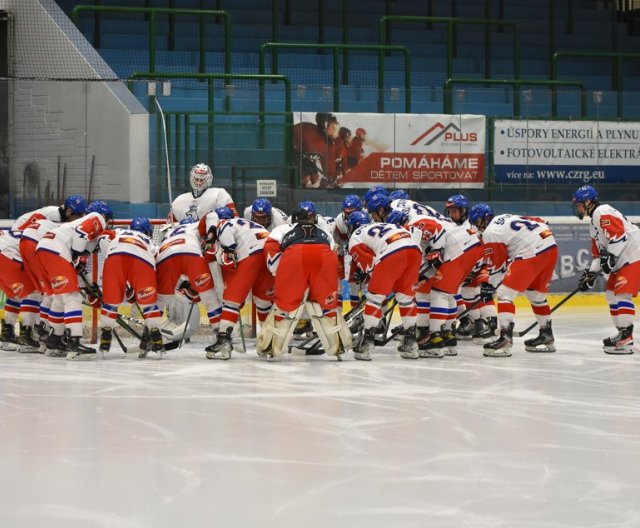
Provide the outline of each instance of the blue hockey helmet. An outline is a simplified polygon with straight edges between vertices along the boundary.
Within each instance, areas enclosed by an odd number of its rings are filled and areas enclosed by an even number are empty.
[[[111,209],[107,203],[101,200],[97,200],[92,202],[87,206],[86,211],[88,213],[96,212],[104,216],[106,221],[108,222],[113,220],[113,213]]]
[[[355,211],[348,217],[347,224],[349,228],[349,232],[351,233],[360,227],[367,224],[371,223],[371,218],[366,212],[362,211]]]
[[[233,219],[234,217],[233,211],[228,207],[224,206],[215,209],[215,212],[218,216],[220,220],[226,220]]]
[[[136,217],[131,221],[130,225],[130,229],[136,231],[140,232],[148,236],[152,235],[153,231],[150,220],[145,217]]]
[[[409,199],[409,195],[406,191],[399,189],[391,192],[389,196],[392,201],[395,200],[407,200]]]
[[[579,219],[583,219],[585,214],[590,215],[599,204],[597,191],[593,186],[585,185],[575,190],[573,197],[573,205],[574,213]]]
[[[251,209],[252,214],[262,216],[271,214],[272,206],[268,199],[264,198],[257,198],[253,203]]]
[[[301,201],[298,205],[296,211],[292,215],[292,223],[316,223],[317,210],[314,203],[310,201]]]
[[[464,195],[460,194],[456,194],[449,197],[445,203],[445,213],[451,218],[451,210],[454,209],[460,212],[457,219],[450,218],[457,224],[462,224],[468,217],[468,211],[469,201]]]
[[[85,198],[79,195],[75,194],[67,197],[64,204],[64,208],[69,211],[71,211],[71,215],[80,216],[84,215],[87,210],[87,204]]]
[[[494,213],[492,208],[488,204],[484,203],[480,203],[473,206],[469,212],[469,220],[471,224],[475,226],[481,231],[483,231],[494,217]]]
[[[383,219],[386,215],[391,201],[387,193],[374,193],[369,199],[366,203],[367,211],[368,209],[369,214],[375,214]],[[379,211],[382,210],[382,213]]]
[[[358,211],[362,209],[362,201],[359,196],[353,194],[349,194],[344,197],[342,204],[342,210],[345,214],[347,216],[354,212],[354,211]]]
[[[407,223],[409,218],[408,212],[406,209],[398,208],[392,210],[388,215],[385,221],[387,223],[394,224],[399,226],[403,226]]]
[[[389,194],[388,190],[384,187],[382,186],[376,185],[367,190],[362,200],[366,203],[365,204],[369,201],[370,197],[374,195],[375,194],[384,194],[388,195]]]

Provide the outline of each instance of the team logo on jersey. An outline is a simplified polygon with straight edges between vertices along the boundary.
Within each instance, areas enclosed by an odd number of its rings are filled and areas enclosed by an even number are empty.
[[[125,243],[131,244],[135,246],[144,250],[147,250],[147,248],[141,241],[134,237],[130,236],[124,236],[120,238],[120,242]]]
[[[185,239],[180,238],[182,239],[178,239],[170,241],[166,243],[161,246],[159,252],[163,252],[164,251],[170,247],[177,245],[180,245],[185,243]]]
[[[266,238],[269,236],[269,232],[267,231],[261,231],[255,234],[257,240],[261,240]]]
[[[20,282],[15,282],[17,283],[13,283],[10,287],[16,298],[17,297],[22,297],[22,293],[24,289],[24,284]]]
[[[397,232],[399,233],[395,233],[388,237],[385,241],[388,245],[396,241],[407,238],[410,238],[410,234],[407,232]]]
[[[138,291],[137,296],[138,300],[144,300],[150,298],[155,295],[157,289],[152,286],[148,286]]]
[[[337,300],[337,292],[335,291],[333,292],[325,298],[325,304],[330,305],[336,302]]]
[[[205,273],[198,276],[194,279],[194,285],[199,288],[201,288],[205,286],[211,282],[211,275],[207,273]]]
[[[48,232],[43,236],[43,238],[48,239],[54,239],[56,235],[54,234],[56,233]]]
[[[55,276],[51,281],[51,286],[53,290],[58,290],[62,289],[68,285],[69,281],[69,279],[65,276]]]
[[[615,291],[625,286],[627,286],[626,285],[628,281],[626,277],[622,276],[617,276],[615,282],[614,287],[614,291]]]

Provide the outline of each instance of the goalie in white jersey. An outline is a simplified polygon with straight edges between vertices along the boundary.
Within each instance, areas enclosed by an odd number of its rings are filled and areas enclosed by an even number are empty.
[[[483,354],[492,357],[503,357],[510,356],[513,343],[513,332],[515,313],[514,299],[518,293],[524,293],[531,305],[540,328],[539,337],[525,341],[525,350],[532,352],[555,352],[554,339],[551,327],[551,312],[546,298],[546,294],[558,257],[558,249],[552,232],[548,225],[540,218],[505,214],[495,216],[490,206],[481,202],[470,209],[469,220],[481,232],[485,259],[490,269],[490,282],[481,284],[481,295],[485,301],[493,298],[494,289],[498,299],[498,322],[500,329],[500,336],[494,342],[485,344]],[[502,276],[502,282],[498,284]]]
[[[179,222],[190,217],[195,223],[208,213],[220,207],[228,207],[233,211],[234,216],[238,216],[235,205],[231,196],[225,189],[221,188],[210,187],[213,180],[213,175],[210,167],[202,162],[194,166],[190,172],[190,183],[193,191],[182,194],[175,198],[171,206],[171,211],[174,221]]]

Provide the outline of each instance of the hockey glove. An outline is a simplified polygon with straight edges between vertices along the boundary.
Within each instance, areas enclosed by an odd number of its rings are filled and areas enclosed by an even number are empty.
[[[493,301],[495,290],[494,286],[487,282],[485,282],[480,284],[480,297],[483,303],[488,303]]]
[[[134,289],[131,285],[127,283],[125,290],[125,299],[128,303],[133,304],[136,302],[136,293]]]
[[[227,251],[225,250],[222,252],[220,265],[224,268],[233,269],[237,268],[238,263],[236,253],[233,251]]]
[[[178,287],[178,291],[192,303],[196,303],[200,302],[200,298],[198,292],[192,289],[191,285],[190,285],[189,281],[185,280]]]
[[[579,290],[584,292],[593,289],[595,285],[596,280],[598,276],[598,273],[593,271],[585,270],[579,280],[578,286]]]
[[[613,270],[616,264],[617,258],[616,256],[610,253],[605,250],[600,250],[600,259],[602,271],[606,274],[610,274]]]
[[[361,285],[362,285],[366,284],[369,280],[370,278],[369,274],[365,272],[360,269],[356,269],[353,273],[353,277],[355,281]]]
[[[437,269],[443,264],[443,254],[442,250],[431,250],[426,255],[426,263],[428,268]]]
[[[95,309],[100,308],[102,304],[101,301],[100,297],[94,295],[90,293],[86,295],[86,301],[88,305]]]
[[[72,261],[74,268],[79,275],[86,272],[88,261],[88,255],[84,254],[74,251],[72,251],[72,257],[73,261]]]

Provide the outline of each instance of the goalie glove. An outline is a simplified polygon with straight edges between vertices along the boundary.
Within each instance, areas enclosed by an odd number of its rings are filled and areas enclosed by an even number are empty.
[[[488,303],[493,301],[495,290],[494,286],[487,282],[480,283],[480,297],[483,303]]]
[[[600,259],[601,267],[602,271],[606,274],[610,274],[616,266],[617,257],[605,250],[600,250]]]
[[[191,303],[200,303],[200,298],[198,292],[193,290],[188,280],[184,280],[178,287],[178,292],[188,299]]]
[[[594,288],[596,280],[598,276],[598,272],[593,271],[585,270],[579,280],[578,286],[579,290],[585,292]]]

